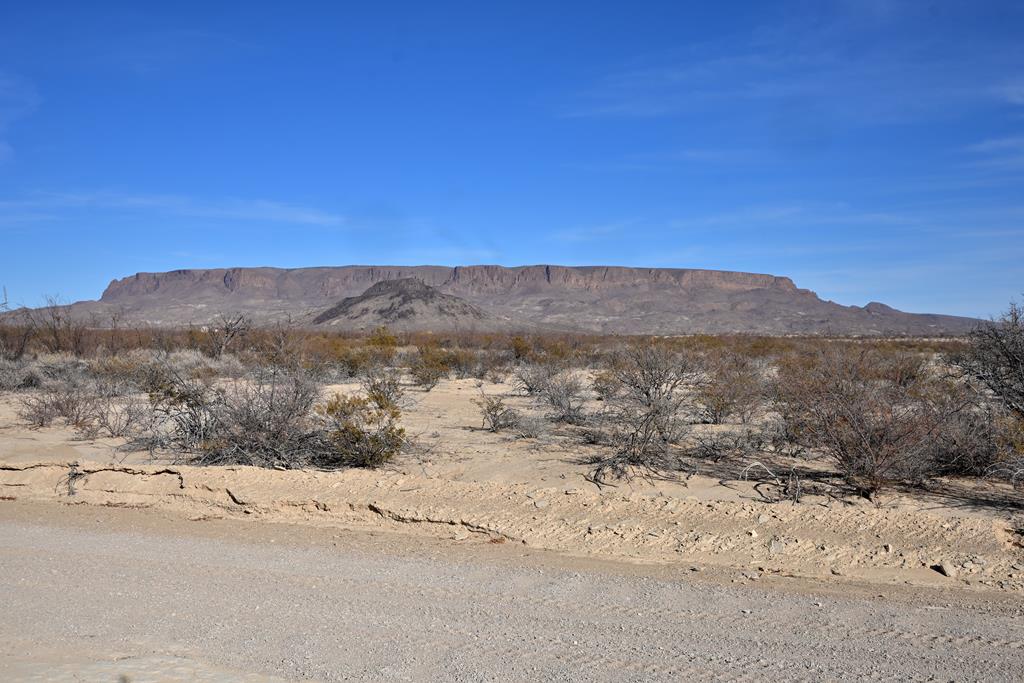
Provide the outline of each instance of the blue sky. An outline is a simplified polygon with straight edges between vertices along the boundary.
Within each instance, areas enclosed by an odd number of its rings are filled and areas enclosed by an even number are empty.
[[[15,302],[37,304],[46,293],[72,300],[97,297],[110,279],[141,271],[252,265],[552,263],[716,268],[788,275],[827,298],[851,305],[879,300],[903,309],[989,316],[1024,291],[1024,4],[1018,2],[918,2],[891,0],[806,1],[771,3],[415,2],[401,3],[3,3],[0,24],[0,279]]]

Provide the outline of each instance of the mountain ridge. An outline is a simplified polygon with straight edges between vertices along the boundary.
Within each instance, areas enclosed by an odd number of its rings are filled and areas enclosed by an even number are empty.
[[[637,282],[688,285],[696,284],[759,287],[775,286],[793,290],[797,289],[791,278],[766,274],[699,269],[642,268],[619,266],[563,266],[542,264],[510,267],[490,265],[454,266],[380,266],[358,265],[295,268],[249,267],[206,269],[182,269],[160,273],[140,272],[124,278],[112,280],[102,295],[100,301],[110,301],[123,296],[151,293],[161,286],[162,281],[215,285],[219,279],[227,291],[234,291],[244,284],[267,290],[272,279],[279,284],[280,276],[327,280],[339,288],[351,284],[414,277],[433,287],[455,287],[468,282],[470,286],[484,284],[493,287],[585,282],[609,285]]]
[[[819,298],[812,290],[800,288],[788,277],[759,273],[677,268],[644,268],[621,266],[565,266],[544,264],[512,267],[492,265],[428,266],[331,266],[299,268],[250,267],[176,270],[159,273],[142,272],[111,281],[99,301],[74,303],[71,310],[99,315],[118,309],[129,319],[156,325],[203,324],[225,310],[242,312],[262,323],[286,317],[311,321],[346,298],[362,296],[377,283],[411,278],[482,311],[501,330],[518,323],[525,329],[550,329],[622,334],[676,334],[741,332],[765,334],[950,335],[964,334],[978,323],[976,319],[933,314],[906,313],[877,302],[862,306],[846,306]],[[446,321],[430,313],[422,326],[435,329]],[[411,329],[420,325],[416,313],[404,321]]]

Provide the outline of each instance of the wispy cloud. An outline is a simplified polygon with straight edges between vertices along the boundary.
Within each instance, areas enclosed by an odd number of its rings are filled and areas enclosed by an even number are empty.
[[[639,56],[632,65],[610,73],[584,89],[561,111],[565,117],[666,117],[727,107],[732,117],[748,117],[775,110],[775,115],[818,119],[820,125],[830,120],[857,123],[891,122],[946,116],[953,110],[991,101],[993,91],[1011,102],[1024,103],[1024,83],[1017,81],[994,83],[985,76],[998,79],[1020,63],[1020,48],[1012,45],[961,42],[953,52],[939,34],[921,33],[915,26],[928,17],[917,17],[903,3],[873,2],[866,11],[859,3],[847,3],[849,10],[793,12],[746,35],[691,45],[676,52]],[[879,40],[890,26],[910,26],[922,36],[913,40]]]
[[[389,251],[390,255],[383,260],[392,265],[465,265],[497,262],[501,257],[500,250],[481,248],[450,246],[442,246],[435,248],[418,248]]]
[[[975,157],[967,164],[974,167],[991,170],[1024,170],[1024,136],[1013,136],[1004,138],[990,139],[967,147],[966,151]]]
[[[994,139],[991,139],[968,146],[967,150],[973,152],[987,153],[991,152],[1016,151],[1024,150],[1024,136],[1018,136]]]
[[[30,82],[0,70],[0,165],[14,159],[14,148],[6,138],[8,130],[12,123],[34,111],[39,104],[40,98],[34,86]]]
[[[346,218],[338,214],[314,208],[264,199],[244,199],[230,198],[213,200],[174,195],[131,194],[101,191],[74,193],[40,193],[26,199],[0,202],[0,210],[5,208],[51,215],[72,210],[94,210],[140,212],[151,214],[234,221],[248,221],[332,227],[345,226]]]
[[[565,229],[550,233],[549,239],[560,242],[575,243],[582,243],[600,240],[612,237],[631,227],[635,227],[640,221],[638,218],[598,225]]]
[[[1019,105],[1024,105],[1024,79],[1019,79],[1002,84],[994,89],[996,95],[1010,104]]]
[[[188,28],[170,28],[162,30],[141,30],[119,35],[105,42],[90,42],[82,46],[89,63],[97,66],[132,72],[137,75],[144,76],[161,73],[173,68],[210,61],[253,48],[248,44],[233,36],[213,31]]]
[[[771,151],[766,149],[730,147],[690,147],[678,149],[653,152],[628,154],[617,159],[602,161],[572,162],[564,165],[568,168],[596,172],[635,172],[668,171],[686,167],[700,168],[749,166],[749,167],[770,165],[775,159]]]
[[[26,80],[0,70],[0,125],[6,125],[15,119],[29,113],[39,104],[40,98],[34,86]]]
[[[922,226],[921,218],[909,213],[859,210],[843,202],[824,203],[820,202],[792,202],[788,203],[751,206],[722,212],[699,214],[674,220],[669,223],[675,229],[753,230],[772,227],[796,228],[801,227],[850,227],[854,226],[901,227]]]

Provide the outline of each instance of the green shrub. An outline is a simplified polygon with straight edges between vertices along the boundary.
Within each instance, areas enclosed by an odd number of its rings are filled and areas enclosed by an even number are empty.
[[[388,401],[379,393],[372,397],[344,396],[336,395],[317,410],[323,419],[326,439],[332,449],[318,453],[313,463],[320,467],[333,468],[345,466],[366,467],[379,467],[385,465],[400,453],[406,442],[405,430],[399,424],[401,412],[397,405]]]

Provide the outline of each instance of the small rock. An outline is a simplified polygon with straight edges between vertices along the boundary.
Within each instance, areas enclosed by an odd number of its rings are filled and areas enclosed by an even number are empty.
[[[766,515],[764,514],[760,514],[757,519],[757,523],[760,524],[764,524],[769,521],[770,518]]]
[[[543,509],[549,506],[549,502],[546,500],[534,500],[534,504],[537,509]]]
[[[741,612],[746,615],[748,615],[752,613],[752,610],[748,609],[745,609],[741,610]]]
[[[832,567],[830,571],[832,575],[837,576],[841,576],[843,575],[841,570],[840,569],[836,567]]]
[[[822,607],[822,603],[820,602],[814,602],[813,605],[815,607]]]
[[[888,553],[892,553],[894,549],[893,545],[889,543],[886,543],[883,547],[884,551]]]
[[[954,577],[956,574],[956,569],[952,564],[946,561],[943,561],[931,566],[933,567],[930,568],[946,577]]]
[[[748,535],[752,537],[752,538],[756,538],[758,537],[758,533],[754,530],[750,530],[749,532],[748,530]]]

